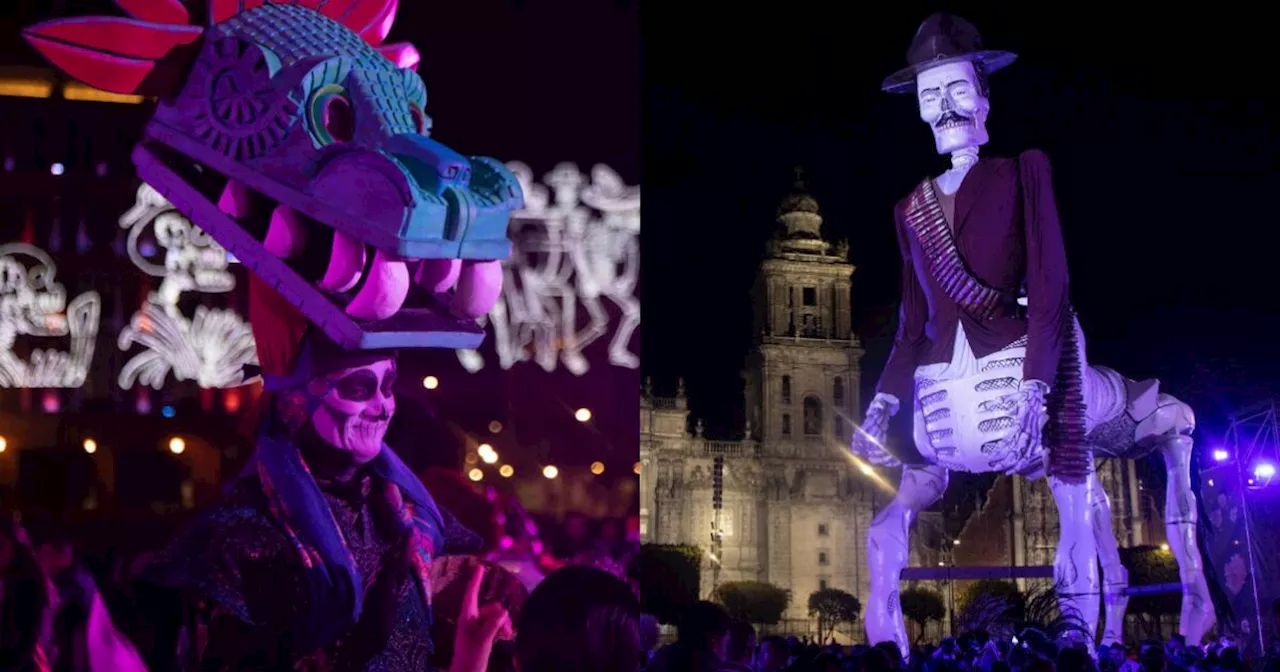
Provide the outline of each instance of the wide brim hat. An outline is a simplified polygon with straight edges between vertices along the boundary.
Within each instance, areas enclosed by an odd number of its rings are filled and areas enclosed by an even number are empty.
[[[960,17],[944,13],[935,13],[924,20],[918,29],[907,52],[907,67],[892,74],[883,81],[881,87],[884,92],[902,94],[914,92],[916,78],[923,71],[946,64],[966,61],[981,64],[987,74],[1008,66],[1016,60],[1017,54],[1008,51],[984,49],[980,33],[972,23]]]

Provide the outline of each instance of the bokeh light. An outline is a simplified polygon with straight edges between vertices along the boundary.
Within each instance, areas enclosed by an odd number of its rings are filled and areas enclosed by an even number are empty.
[[[548,479],[555,479],[558,475],[558,468],[553,465],[549,465],[544,468],[542,472],[544,476]]]
[[[98,447],[96,441],[91,438],[86,438],[83,442],[83,447],[84,451],[88,454],[92,454],[96,453]]]
[[[593,475],[602,475],[605,471],[605,465],[599,461],[595,461],[590,466],[590,470]]]
[[[494,420],[489,423],[488,428],[490,432],[495,434],[500,433],[503,429],[503,425],[499,420]]]
[[[483,471],[478,468],[472,468],[468,473],[468,477],[471,481],[476,482],[483,480]]]
[[[477,453],[482,461],[487,464],[493,464],[497,462],[499,457],[495,449],[488,443],[478,445]]]
[[[511,465],[503,464],[499,469],[499,474],[504,478],[510,478],[514,474],[514,470]]]
[[[426,376],[423,380],[423,387],[428,390],[436,390],[439,386],[439,379],[434,376]]]
[[[575,411],[574,416],[577,421],[584,423],[588,422],[592,419],[592,414],[590,410],[586,408],[580,408]]]
[[[641,474],[642,466],[638,460],[633,467],[633,472],[638,475]]]
[[[186,447],[184,439],[179,437],[175,437],[169,440],[168,446],[170,451],[171,452],[176,455],[180,455],[184,452]]]

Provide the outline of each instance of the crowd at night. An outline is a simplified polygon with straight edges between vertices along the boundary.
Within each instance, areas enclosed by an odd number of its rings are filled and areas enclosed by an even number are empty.
[[[487,0],[446,5],[392,0],[17,0],[0,12],[0,672],[368,671],[527,672],[1280,672],[1280,413],[1272,339],[1280,311],[1265,277],[1274,247],[1262,240],[1280,160],[1266,78],[1266,25],[1217,12],[1100,13],[1095,8],[907,2],[852,16],[837,4],[726,8],[650,0]]]

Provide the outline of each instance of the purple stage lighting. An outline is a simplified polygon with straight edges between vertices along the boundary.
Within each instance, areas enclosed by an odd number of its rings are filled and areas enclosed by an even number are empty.
[[[1219,448],[1212,451],[1212,456],[1215,461],[1219,462],[1223,462],[1229,459],[1230,454],[1224,449]]]
[[[1253,473],[1256,480],[1268,480],[1274,477],[1276,473],[1276,465],[1269,462],[1261,462],[1254,466]]]

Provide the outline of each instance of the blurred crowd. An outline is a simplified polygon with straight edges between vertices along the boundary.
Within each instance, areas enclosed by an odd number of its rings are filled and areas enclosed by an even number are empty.
[[[658,647],[658,624],[646,617],[640,626],[645,655],[645,672],[1280,672],[1280,650],[1252,661],[1243,655],[1237,643],[1225,637],[1204,647],[1189,646],[1178,635],[1165,642],[1149,641],[1138,646],[1104,645],[1092,652],[1082,645],[1062,644],[1042,632],[1028,628],[1007,641],[997,641],[983,632],[966,633],[932,645],[914,646],[909,660],[904,661],[897,645],[891,642],[848,647],[834,642],[820,643],[805,638],[768,636],[758,638],[753,625],[732,620],[723,608],[711,602],[701,602],[686,611],[674,643]]]
[[[558,521],[540,520],[523,509],[515,498],[490,489],[478,490],[450,475],[433,474],[425,478],[437,499],[485,541],[476,555],[439,558],[432,566],[437,670],[449,669],[447,660],[470,649],[483,651],[493,672],[582,670],[631,672],[641,666],[638,589],[632,568],[639,542],[636,520],[591,520],[573,513]],[[0,515],[0,671],[92,672],[176,669],[171,661],[184,659],[180,652],[160,650],[176,641],[179,648],[198,647],[202,634],[195,626],[172,637],[165,596],[151,593],[146,583],[138,580],[155,549],[133,547],[123,538],[116,545],[80,544],[76,534],[50,520],[31,518],[25,521],[10,511]],[[468,627],[467,622],[482,622],[486,606],[502,611],[503,627]]]

